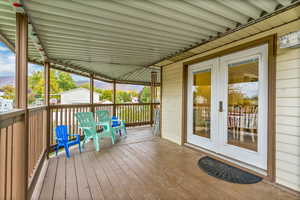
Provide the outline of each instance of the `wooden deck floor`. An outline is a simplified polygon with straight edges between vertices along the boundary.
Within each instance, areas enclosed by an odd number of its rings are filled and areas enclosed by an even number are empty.
[[[67,160],[63,154],[50,159],[40,195],[40,199],[67,199],[74,200],[78,199],[123,200],[141,200],[145,199],[190,200],[196,199],[203,200],[248,200],[252,199],[259,200],[294,200],[298,197],[289,194],[278,189],[267,183],[262,182],[250,185],[231,184],[207,175],[197,167],[197,161],[202,156],[201,153],[189,149],[152,136],[149,128],[138,128],[130,130],[127,138],[122,140],[116,145],[105,144],[100,152],[95,152],[92,145],[88,144],[84,152],[79,154],[77,149],[73,149],[71,159]]]

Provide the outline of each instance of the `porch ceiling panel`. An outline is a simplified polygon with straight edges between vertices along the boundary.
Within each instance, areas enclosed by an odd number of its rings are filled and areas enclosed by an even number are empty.
[[[7,41],[4,41],[13,52],[14,50],[15,43],[16,27],[16,17],[15,12],[8,1],[5,1],[1,0],[0,3],[0,35],[1,35],[0,39],[5,40]],[[29,38],[28,41],[28,47],[29,45],[28,54],[29,58],[30,56],[30,61],[32,61],[41,62],[42,60],[41,56],[39,52],[31,38]]]
[[[151,71],[161,71],[153,65],[159,66],[163,63],[174,62],[191,56],[195,53],[188,50],[214,38],[219,37],[226,33],[258,19],[267,14],[290,5],[296,2],[291,0],[213,0],[209,1],[189,0],[164,0],[160,1],[154,0],[113,0],[109,1],[105,0],[93,1],[71,0],[66,1],[58,0],[34,0],[26,1],[19,0],[24,6],[25,12],[30,16],[30,21],[36,32],[46,55],[54,67],[72,70],[80,70],[86,73],[95,73],[98,77],[102,76],[105,80],[116,80],[150,82]],[[15,14],[8,0],[0,0],[0,32],[11,44],[15,44]],[[29,41],[29,55],[31,60],[42,61],[35,41]]]

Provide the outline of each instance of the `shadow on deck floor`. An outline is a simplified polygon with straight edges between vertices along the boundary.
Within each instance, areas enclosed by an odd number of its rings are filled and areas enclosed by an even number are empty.
[[[102,141],[102,147],[100,152],[95,152],[91,142],[87,144],[84,152],[80,154],[76,149],[72,149],[71,159],[67,160],[63,154],[50,159],[45,177],[39,198],[43,200],[50,199],[67,199],[74,200],[78,199],[127,200],[160,199],[177,200],[220,200],[224,199],[229,200],[295,200],[298,198],[280,190],[271,185],[264,182],[250,185],[245,185],[228,183],[207,175],[197,167],[197,161],[203,154],[192,150],[152,136],[150,127],[142,127],[129,129],[128,137],[120,140],[117,144],[112,146],[108,140]]]

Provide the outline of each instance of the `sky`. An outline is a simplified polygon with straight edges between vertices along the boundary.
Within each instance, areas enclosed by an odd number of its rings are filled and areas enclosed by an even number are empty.
[[[0,77],[15,76],[15,56],[13,52],[2,42],[0,40]],[[43,67],[35,64],[29,63],[28,68],[29,72],[28,70],[29,75],[30,75],[36,71],[40,71],[43,70]],[[89,80],[85,77],[75,75],[72,74],[73,79],[77,81],[82,81]]]
[[[13,52],[2,42],[0,40],[0,77],[14,76],[15,76],[15,56]],[[29,75],[36,71],[40,71],[44,68],[43,67],[35,64],[29,63],[28,68]]]
[[[1,77],[15,77],[15,56],[13,52],[2,42],[0,40],[0,80],[1,82]],[[30,63],[28,63],[28,74],[30,75],[34,73],[36,71],[41,71],[43,70],[43,66],[38,65]],[[71,74],[73,80],[83,82],[89,82],[89,78],[81,76],[73,74]],[[126,85],[125,89],[126,88],[127,88],[131,90],[135,90],[139,91],[144,87],[142,86],[132,86],[134,85],[129,86]],[[110,85],[112,84],[108,83],[103,82],[102,85]],[[122,86],[117,86],[120,87]]]

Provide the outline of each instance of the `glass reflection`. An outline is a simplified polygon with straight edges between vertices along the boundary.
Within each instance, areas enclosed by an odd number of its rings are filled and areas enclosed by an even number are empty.
[[[257,151],[257,139],[258,103],[258,87],[259,83],[258,76],[258,59],[251,59],[242,62],[229,64],[228,73],[228,121],[227,119],[228,127],[228,143],[239,147],[244,148],[255,151]]]
[[[201,71],[193,74],[193,117],[194,115],[193,124],[193,134],[203,137],[209,138],[211,137],[210,133],[210,129],[211,123],[210,123],[211,101],[211,70],[207,70],[205,71]]]

